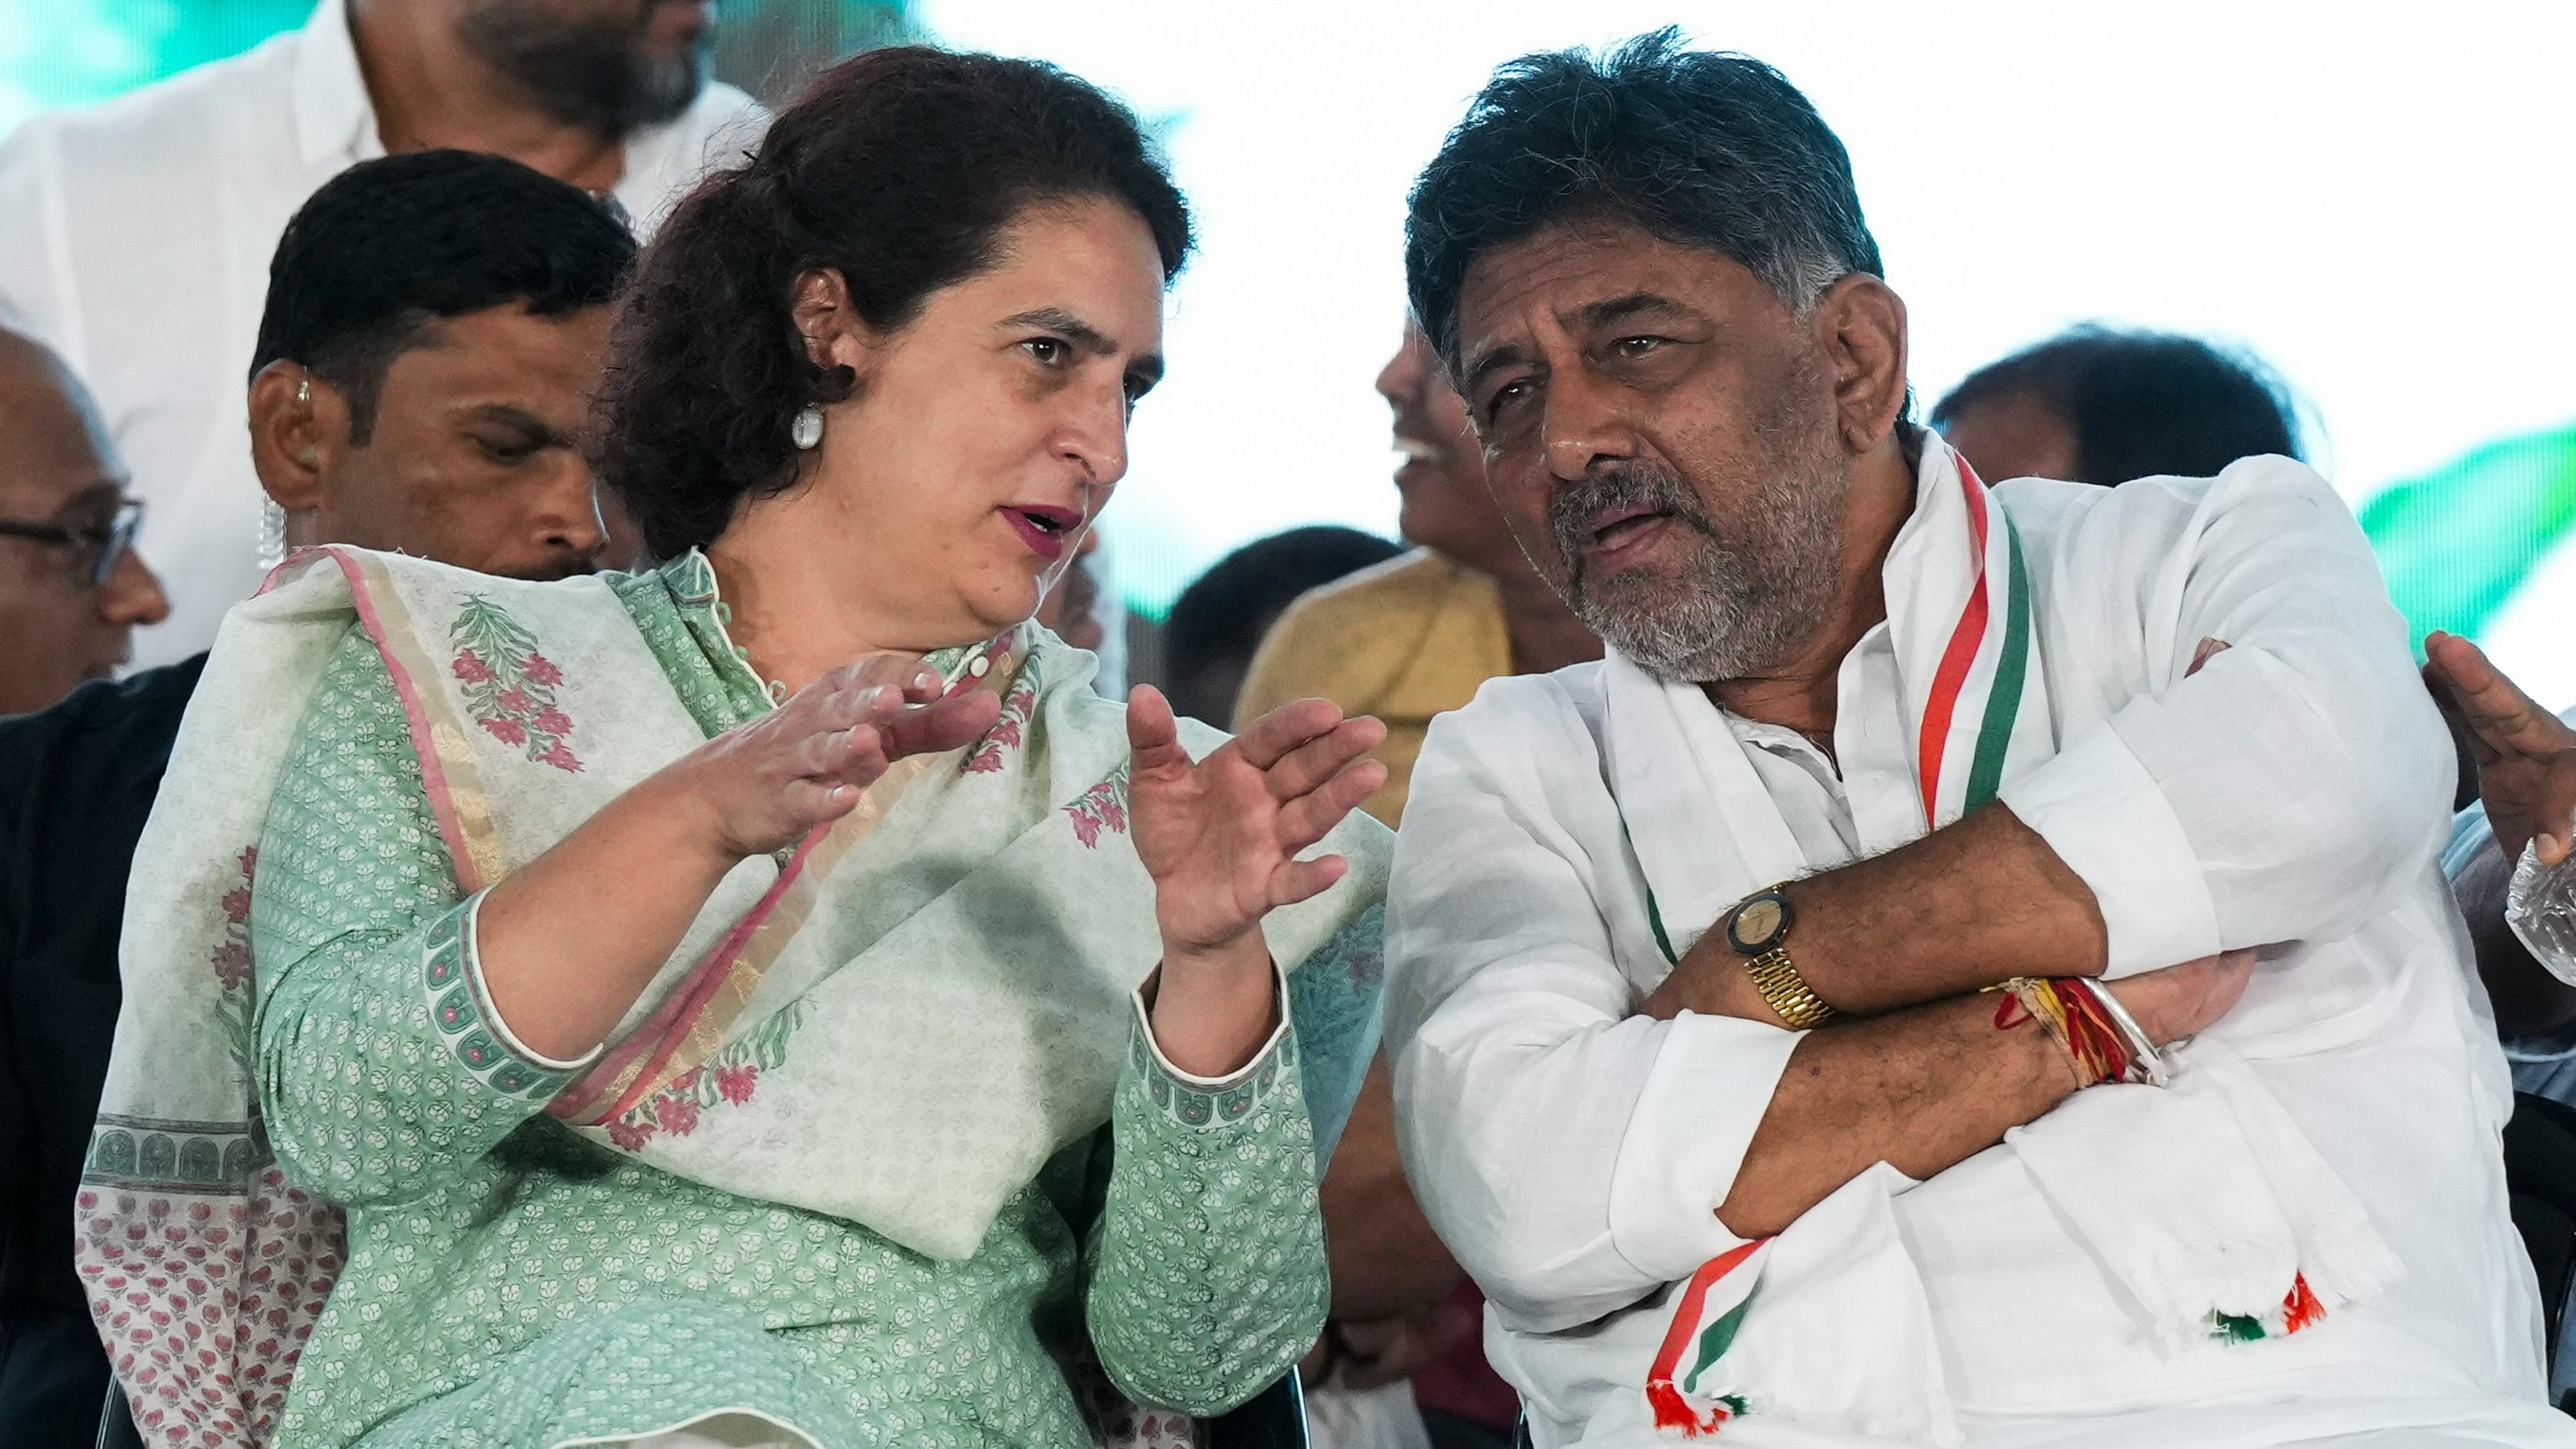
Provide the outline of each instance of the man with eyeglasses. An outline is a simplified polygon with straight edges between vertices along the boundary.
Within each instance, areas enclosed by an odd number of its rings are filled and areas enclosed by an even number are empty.
[[[132,547],[142,507],[127,497],[117,452],[86,389],[50,350],[23,335],[0,328],[0,641],[0,716],[44,708],[87,680],[104,677],[129,658],[133,628],[159,623],[170,610],[159,580]]]
[[[605,348],[610,298],[636,248],[623,220],[584,192],[497,155],[423,151],[358,164],[327,183],[299,210],[280,240],[249,372],[247,454],[291,547],[335,543],[409,553],[496,575],[544,579],[591,571],[604,542],[580,441]],[[130,865],[205,655],[81,689],[48,710],[0,722],[0,1440],[13,1449],[87,1449],[97,1434],[110,1375],[71,1257],[71,1218],[121,1003],[118,949]],[[126,593],[124,623],[74,647],[70,617],[0,598],[0,668],[17,669],[26,644],[85,650],[59,669],[57,693],[121,659],[127,627],[167,612],[158,585],[128,547],[136,511],[119,494],[103,433],[84,405],[58,401],[48,429],[19,426],[20,368],[0,367],[0,528],[0,564],[90,604],[101,620]]]

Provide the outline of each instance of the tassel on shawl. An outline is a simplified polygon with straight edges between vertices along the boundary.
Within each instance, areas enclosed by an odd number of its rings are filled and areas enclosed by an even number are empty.
[[[1743,1393],[1712,1385],[1711,1378],[1741,1326],[1773,1239],[1766,1238],[1744,1243],[1702,1265],[1686,1283],[1661,1346],[1649,1372],[1645,1392],[1652,1423],[1658,1429],[1692,1438],[1717,1433],[1725,1423],[1747,1410]]]

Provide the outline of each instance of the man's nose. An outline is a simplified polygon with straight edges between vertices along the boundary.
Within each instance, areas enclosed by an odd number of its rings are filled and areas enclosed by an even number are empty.
[[[1633,453],[1633,435],[1610,390],[1581,375],[1579,370],[1567,369],[1552,379],[1547,393],[1542,428],[1542,444],[1548,469],[1555,478],[1568,483],[1583,479],[1602,461],[1626,458]]]
[[[168,618],[170,604],[160,580],[135,549],[127,547],[97,590],[97,609],[102,622],[125,627],[155,625]]]
[[[553,556],[574,556],[586,565],[594,562],[608,539],[599,508],[591,469],[577,458],[568,458],[546,488],[542,506],[533,518],[544,551]]]

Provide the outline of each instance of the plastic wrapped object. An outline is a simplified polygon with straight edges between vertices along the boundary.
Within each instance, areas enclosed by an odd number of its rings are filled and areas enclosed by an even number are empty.
[[[2507,889],[2506,921],[2536,960],[2558,980],[2576,986],[2576,851],[2572,851],[2553,867],[2540,862],[2535,846],[2527,845],[2520,857]]]

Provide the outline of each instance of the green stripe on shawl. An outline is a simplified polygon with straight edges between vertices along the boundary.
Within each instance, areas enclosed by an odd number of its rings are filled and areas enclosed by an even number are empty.
[[[2027,681],[2031,627],[2029,589],[2026,567],[2015,530],[2008,516],[1999,507],[1993,511],[2002,524],[2009,563],[2005,634],[1994,680],[1980,727],[1977,746],[1963,804],[1964,810],[1973,810],[1995,798]]]

